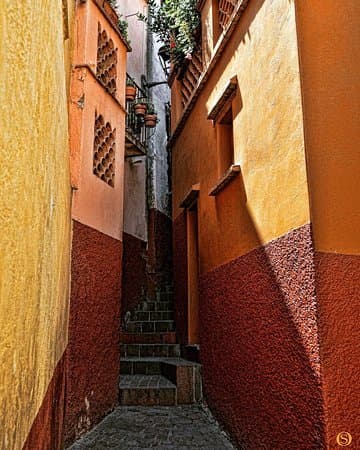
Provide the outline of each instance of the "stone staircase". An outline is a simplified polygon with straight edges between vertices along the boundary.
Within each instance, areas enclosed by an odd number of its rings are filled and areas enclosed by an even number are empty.
[[[121,354],[120,401],[121,405],[166,406],[195,403],[202,400],[201,369],[200,364],[185,360],[180,357],[180,347],[176,340],[173,301],[173,296],[170,288],[157,293],[155,301],[143,301],[125,324],[122,335]]]

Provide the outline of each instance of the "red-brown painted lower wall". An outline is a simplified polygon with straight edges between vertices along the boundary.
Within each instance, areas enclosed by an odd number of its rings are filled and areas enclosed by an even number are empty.
[[[123,319],[127,311],[133,311],[143,298],[143,294],[146,289],[147,280],[146,275],[146,242],[125,232],[123,235],[123,264],[122,287],[121,315]]]
[[[172,278],[172,222],[170,218],[157,209],[149,209],[148,226],[148,291],[150,296],[163,284],[169,283]]]
[[[57,365],[42,404],[22,450],[61,450],[63,446],[64,416],[65,380],[65,357],[63,356]]]
[[[187,281],[188,277],[187,254],[187,236],[186,213],[184,210],[175,220],[173,224],[173,250],[174,258],[173,262],[174,278],[174,295],[175,317],[178,342],[183,345],[188,343],[188,328],[187,324],[188,320],[188,292]]]
[[[315,288],[314,257],[310,226],[304,226],[262,248],[257,249],[202,276],[200,286],[200,332],[201,336],[200,357],[203,368],[204,392],[211,408],[236,439],[241,448],[252,449],[321,449],[325,446],[322,389],[319,374],[319,356]]]
[[[119,342],[120,338],[120,310],[122,243],[93,229],[74,221],[73,226],[72,269],[69,334],[69,341],[67,351],[67,375],[65,432],[66,444],[71,443],[75,438],[95,425],[100,419],[117,405],[120,362]]]
[[[360,448],[360,392],[359,388],[360,370],[360,256],[334,254],[316,253],[316,285],[319,310],[320,351],[325,405],[326,410],[327,435],[329,448],[340,448],[336,443],[336,438],[339,433],[344,431],[350,433],[353,439],[352,445],[347,448]]]

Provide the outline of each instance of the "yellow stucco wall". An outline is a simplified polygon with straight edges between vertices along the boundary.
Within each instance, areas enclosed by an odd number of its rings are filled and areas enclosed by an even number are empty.
[[[209,79],[174,146],[173,153],[174,218],[180,213],[179,205],[191,186],[198,182],[201,186],[199,215],[201,272],[205,272],[278,237],[310,221],[304,145],[302,107],[294,3],[287,0],[277,0],[271,1],[255,0],[250,2]],[[208,193],[218,180],[216,145],[216,130],[206,118],[226,88],[231,78],[236,76],[238,80],[238,93],[233,102],[234,126],[234,159],[241,167],[241,179],[229,185],[216,197],[209,197]],[[205,9],[203,13],[211,14],[211,8]],[[210,241],[214,244],[209,247],[206,243]]]
[[[1,160],[0,191],[1,231],[0,282],[0,449],[21,449],[40,406],[56,365],[66,347],[67,335],[70,240],[70,195],[66,74],[68,70],[70,47],[68,42],[64,43],[62,4],[61,0],[23,0],[19,2],[0,0],[0,99],[0,156]],[[70,24],[72,7],[70,6]]]

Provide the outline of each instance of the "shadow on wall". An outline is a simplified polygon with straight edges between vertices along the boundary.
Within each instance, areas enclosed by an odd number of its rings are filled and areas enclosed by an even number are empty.
[[[253,242],[256,249],[201,276],[200,283],[201,351],[200,358],[203,365],[204,391],[210,406],[220,421],[224,423],[235,437],[240,447],[249,449],[274,448],[320,449],[325,447],[324,415],[320,371],[314,260],[315,256],[310,225],[306,225],[264,246],[258,234],[255,223],[248,208],[245,184],[241,175],[216,197],[216,215],[220,235],[232,235],[237,239],[245,238]],[[245,43],[245,36],[252,38],[248,29],[265,1],[260,0],[250,4],[242,19],[245,32],[232,47]],[[240,102],[234,109],[234,117],[242,110],[242,98]]]
[[[209,404],[217,416],[235,436],[239,445],[249,449],[272,448],[323,448],[324,442],[323,403],[320,379],[314,261],[314,255],[310,225],[306,225],[262,247],[258,238],[259,248],[203,275],[200,282],[201,351],[200,358],[203,365],[204,389]],[[244,182],[240,179],[231,187],[240,191],[240,211],[238,211],[242,226],[252,227],[252,233],[256,235],[256,229],[247,210]],[[217,199],[219,219],[223,216],[222,210],[225,206],[221,201],[221,193]]]
[[[320,371],[314,261],[315,257],[311,226],[305,225],[263,246],[254,221],[248,208],[245,184],[241,174],[217,195],[215,202],[218,236],[233,236],[234,241],[244,239],[253,243],[254,250],[200,276],[200,360],[203,366],[204,393],[210,407],[217,417],[235,437],[240,449],[325,449],[324,410]],[[175,244],[176,302],[185,302],[187,298],[186,227],[186,213],[181,213],[174,222],[174,234]],[[241,25],[245,31],[230,43],[232,49],[244,42],[250,26],[265,1],[259,0],[250,3],[242,18]],[[176,303],[176,313],[178,332],[187,321],[182,312],[187,310],[186,305]],[[231,243],[211,242],[211,246],[221,246],[222,254],[231,254]],[[234,114],[239,114],[241,107]]]

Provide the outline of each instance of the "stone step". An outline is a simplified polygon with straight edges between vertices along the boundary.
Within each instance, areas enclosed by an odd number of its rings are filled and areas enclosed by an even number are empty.
[[[170,320],[174,320],[174,311],[135,311],[133,314],[133,320],[136,321],[147,321]]]
[[[125,357],[121,358],[120,369],[122,375],[139,375],[137,374],[150,375],[161,374],[161,366],[162,358],[158,357]]]
[[[156,301],[161,302],[173,302],[174,294],[175,293],[171,290],[167,292],[162,291],[156,293]]]
[[[121,344],[121,356],[124,357],[180,357],[180,346],[177,344],[142,344]]]
[[[177,388],[177,404],[192,404],[202,400],[201,365],[181,358],[168,358],[150,357],[146,358],[132,357],[121,358],[121,371],[122,377],[130,375],[162,375],[173,383]]]
[[[149,333],[145,334],[137,333],[121,333],[121,342],[124,344],[176,344],[177,340],[175,332],[168,332],[166,333]]]
[[[162,360],[160,368],[161,370],[161,374],[164,376],[177,386],[177,404],[181,405],[184,404],[191,404],[199,402],[202,400],[202,388],[201,365],[181,358],[167,358]]]
[[[121,377],[120,384],[120,401],[121,405],[132,406],[138,405],[145,406],[152,406],[156,405],[161,406],[171,406],[177,404],[177,390],[175,385],[171,381],[160,375],[125,375]]]
[[[163,302],[164,301],[155,301],[157,302],[151,301],[143,301],[138,305],[137,310],[138,311],[173,311],[174,307],[174,305],[172,301],[171,302],[167,301]]]
[[[134,333],[153,333],[170,332],[175,331],[175,320],[159,320],[157,321],[129,321],[125,327],[127,332]]]

